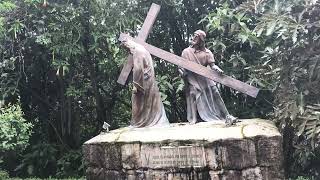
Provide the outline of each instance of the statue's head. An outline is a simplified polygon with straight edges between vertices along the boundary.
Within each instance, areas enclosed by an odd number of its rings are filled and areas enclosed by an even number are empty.
[[[119,44],[125,48],[125,49],[130,50],[133,48],[135,43],[134,42],[129,35],[130,34],[121,34],[119,38],[118,37],[118,41],[121,43]]]
[[[201,49],[202,48],[204,48],[205,44],[206,33],[205,32],[201,30],[196,30],[198,31],[195,31],[193,36],[192,41],[191,43],[194,48],[195,46]]]

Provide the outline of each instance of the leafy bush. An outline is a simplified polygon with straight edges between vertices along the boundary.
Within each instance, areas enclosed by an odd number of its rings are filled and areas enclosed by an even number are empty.
[[[63,178],[70,177],[79,178],[84,175],[84,166],[82,162],[82,155],[81,150],[76,151],[72,150],[68,151],[64,153],[59,152],[58,149],[63,149],[57,145],[54,145],[46,143],[38,143],[40,144],[33,145],[28,148],[26,153],[22,157],[22,162],[15,170],[19,176],[24,177],[39,177],[43,178],[48,177],[53,174],[58,178]]]
[[[0,180],[10,179],[9,178],[9,174],[5,171],[0,170]]]
[[[315,178],[311,177],[298,176],[296,179],[291,179],[294,180],[315,180]]]
[[[0,108],[0,155],[0,162],[2,158],[1,156],[5,153],[5,152],[10,151],[20,152],[25,149],[28,144],[29,139],[31,135],[32,130],[31,132],[32,125],[31,123],[27,123],[25,119],[23,117],[23,113],[19,105],[8,105],[8,106]]]
[[[31,132],[32,125],[31,123],[27,123],[25,119],[23,117],[23,113],[19,105],[9,105],[6,107],[0,108],[0,141],[2,142],[0,145],[0,151],[19,150],[24,150],[27,145],[28,145],[28,141],[32,131]]]
[[[79,151],[70,151],[62,156],[58,161],[57,163],[58,167],[56,176],[59,177],[70,177],[68,176],[75,177],[80,177],[84,175],[84,165],[82,162],[82,155],[81,150],[77,150]]]
[[[18,175],[23,176],[31,176],[44,177],[48,177],[52,171],[55,172],[56,168],[57,159],[56,159],[58,151],[56,147],[50,144],[45,143],[41,143],[39,144],[33,145],[27,153],[23,155],[22,162],[15,170],[15,171],[19,172]]]

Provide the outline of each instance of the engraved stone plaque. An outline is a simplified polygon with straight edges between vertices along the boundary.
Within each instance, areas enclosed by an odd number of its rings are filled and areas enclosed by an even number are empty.
[[[145,167],[159,168],[168,167],[204,167],[205,165],[205,154],[204,147],[200,146],[167,146],[153,147],[149,145],[150,146],[142,146],[141,149],[142,166]]]

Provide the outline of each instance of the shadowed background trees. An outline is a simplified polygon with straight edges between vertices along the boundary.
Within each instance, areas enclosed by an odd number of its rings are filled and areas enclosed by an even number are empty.
[[[63,177],[72,176],[78,177],[83,175],[84,168],[81,162],[81,147],[82,143],[100,132],[104,121],[108,122],[113,129],[129,125],[131,113],[131,85],[123,86],[116,83],[117,78],[126,59],[126,55],[116,42],[120,32],[128,32],[136,36],[152,2],[161,5],[161,10],[147,42],[153,45],[179,55],[189,43],[189,39],[195,30],[202,29],[207,31],[207,45],[214,53],[218,65],[222,67],[226,74],[258,87],[262,89],[257,99],[250,98],[227,87],[219,86],[223,98],[231,113],[241,118],[266,118],[276,122],[284,137],[284,153],[286,161],[286,171],[288,176],[306,175],[313,176],[318,175],[320,118],[319,87],[320,74],[319,47],[319,4],[315,1],[289,0],[244,1],[174,0],[137,1],[123,0],[73,0],[68,1],[54,0],[26,0],[20,1],[6,0],[0,2],[0,105],[5,113],[0,114],[1,141],[12,145],[9,152],[7,146],[0,146],[0,160],[1,168],[7,171],[13,176]],[[156,58],[155,63],[157,79],[167,114],[171,123],[186,121],[186,110],[183,86],[183,80],[178,76],[177,67]],[[22,121],[11,121],[16,108],[21,108],[21,112],[14,115]],[[12,124],[25,124],[25,120],[30,124],[11,129]],[[17,129],[24,129],[23,140],[14,138],[22,135]],[[5,136],[8,132],[12,132],[12,136]]]

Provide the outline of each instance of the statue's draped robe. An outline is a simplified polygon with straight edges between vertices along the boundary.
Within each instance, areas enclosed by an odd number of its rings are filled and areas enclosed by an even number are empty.
[[[142,127],[161,126],[168,125],[169,122],[166,116],[164,108],[157,85],[155,78],[153,63],[150,53],[142,46],[136,43],[131,52],[133,56],[133,86],[137,87],[137,92],[132,94],[132,115],[131,126],[136,127]]]
[[[190,123],[194,123],[197,122],[197,113],[191,113],[197,111],[200,117],[203,121],[214,121],[225,120],[227,115],[229,114],[221,97],[216,86],[215,82],[207,78],[187,70],[186,81],[186,90],[187,112],[187,118]],[[207,67],[210,64],[215,62],[213,55],[211,51],[205,48],[204,50],[196,50],[191,47],[187,47],[182,53],[182,57],[188,60],[202,65]]]

